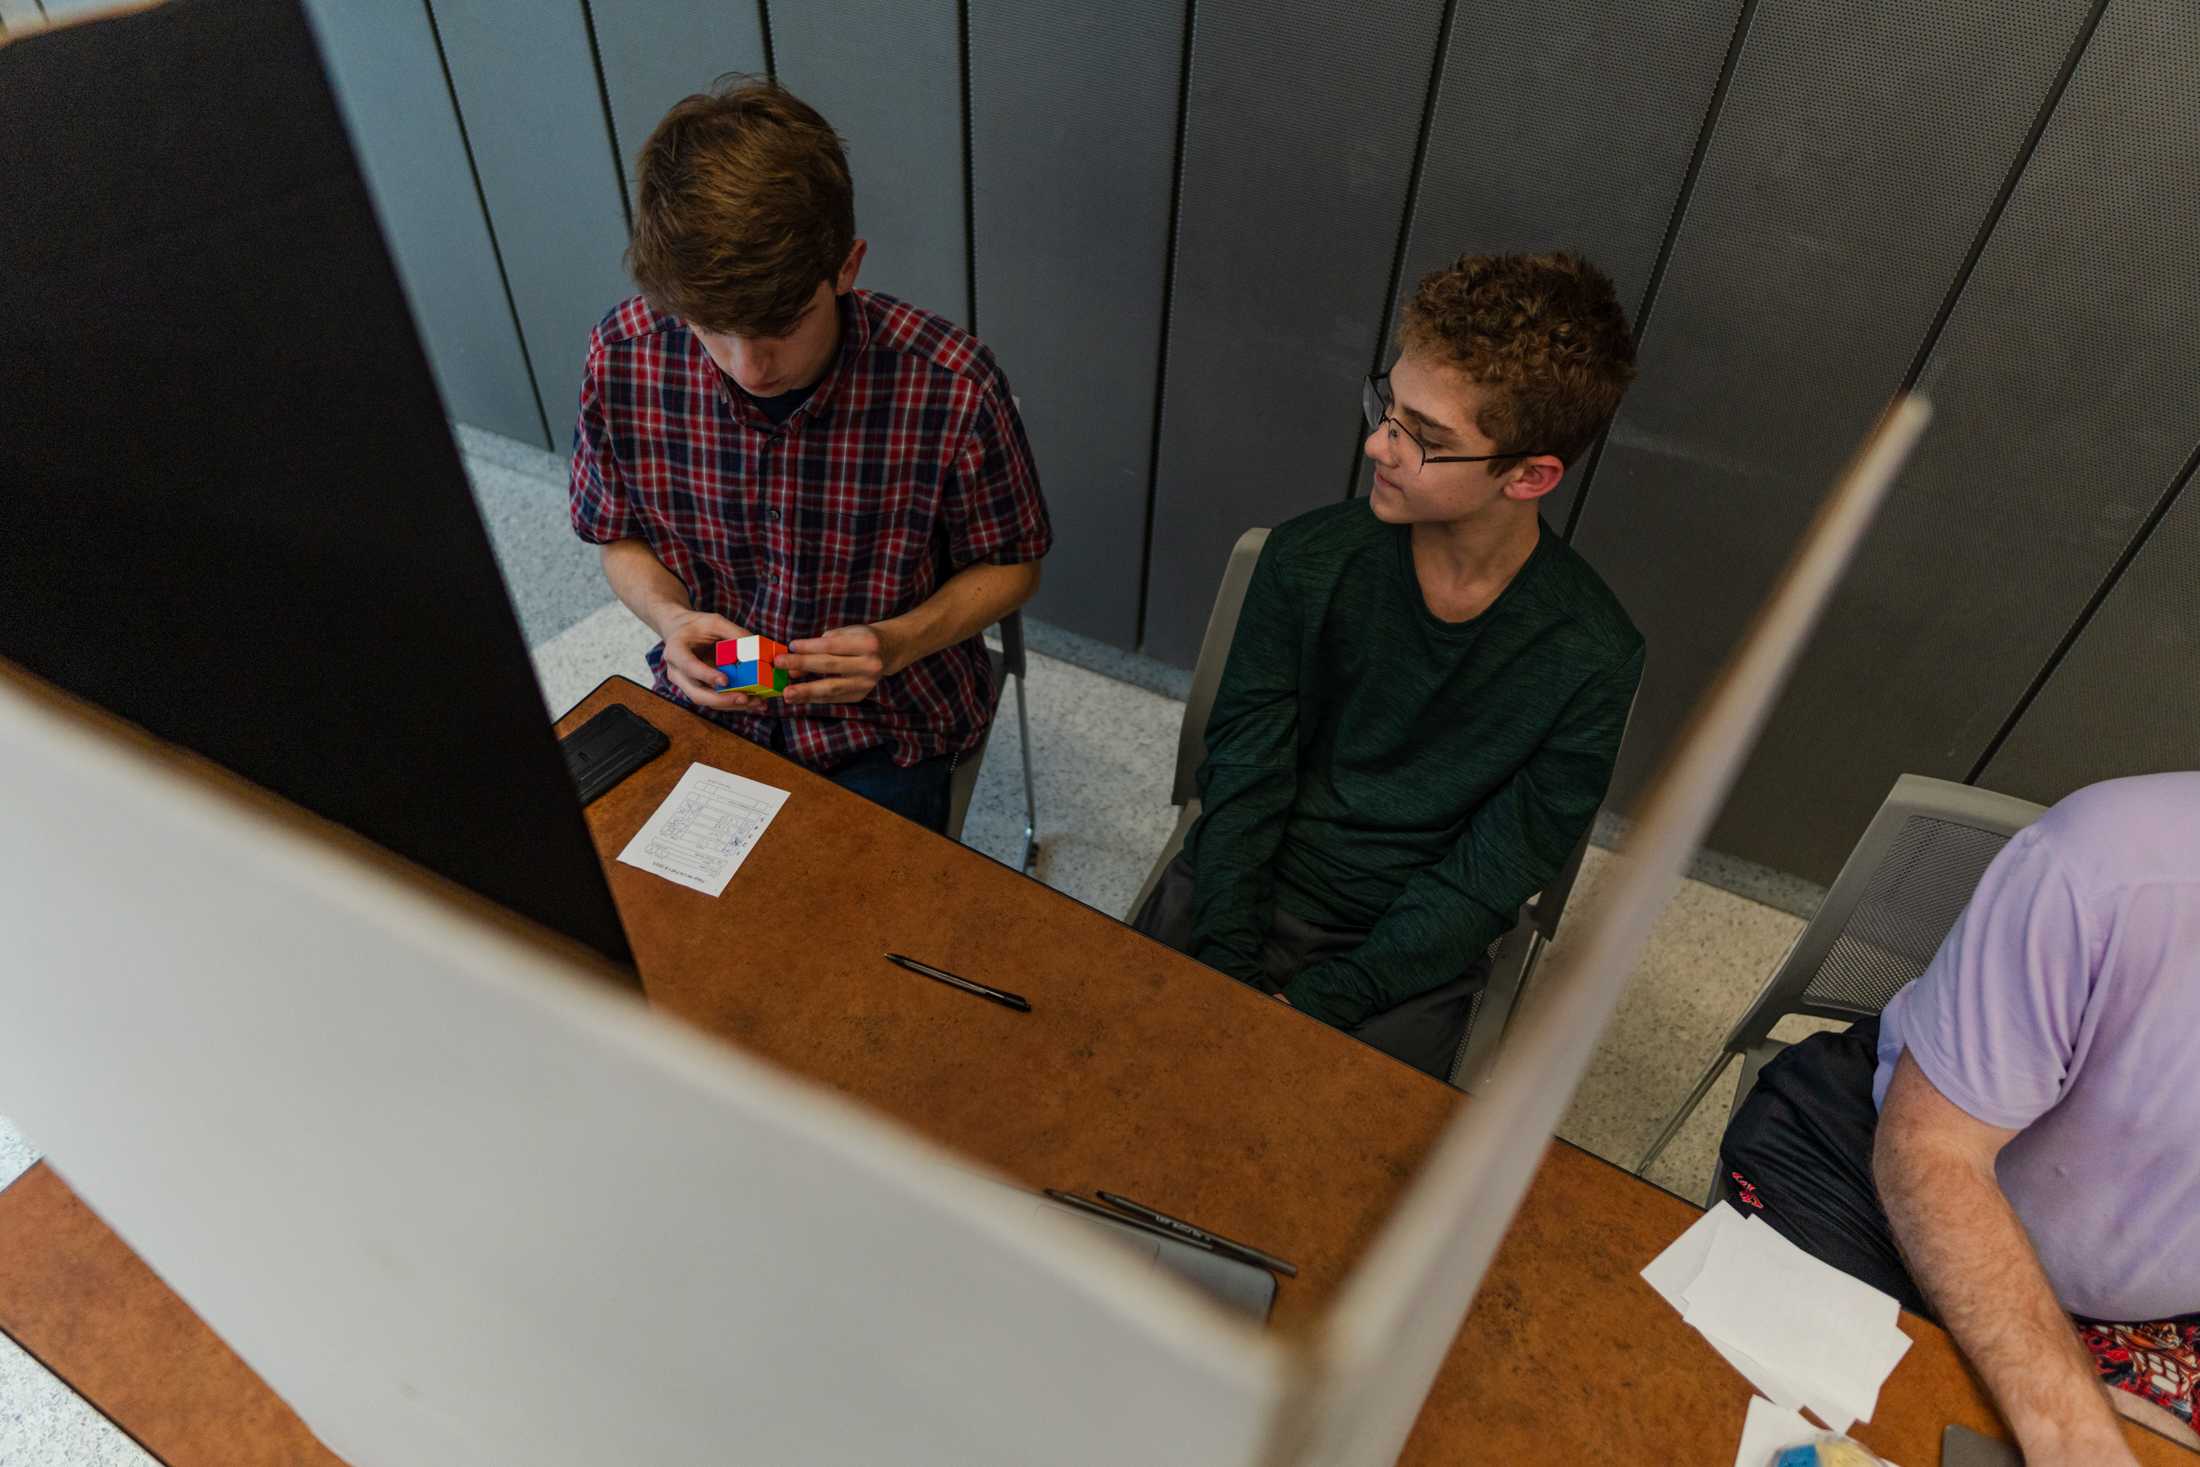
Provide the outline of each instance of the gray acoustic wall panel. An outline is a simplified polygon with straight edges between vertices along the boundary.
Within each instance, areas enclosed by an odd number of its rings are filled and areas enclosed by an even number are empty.
[[[2200,419],[2200,233],[2200,144],[2189,122],[2189,99],[2200,86],[2200,11],[2189,5],[2122,0],[2108,7],[1929,359],[1922,379],[1937,408],[1936,422],[1836,599],[1740,781],[1713,839],[1719,849],[1829,881],[1894,780],[1905,771],[1963,780],[2188,458]],[[2193,710],[2194,562],[2186,555],[2186,593],[2122,591],[2114,633],[2088,632],[2087,660],[2059,682],[2060,709],[2076,687],[2092,695],[2080,725],[2048,715],[2037,726],[2070,737],[2066,748],[2029,738],[2026,757],[2035,763],[2051,749],[2073,785],[2162,743],[2148,701],[2180,688]],[[2122,662],[2130,632],[2158,655]],[[2012,792],[2051,801],[2037,776]],[[2158,577],[2176,557],[2151,553]],[[2166,619],[2160,632],[2138,627],[2153,615]],[[2188,660],[2167,657],[2181,638]]]
[[[1983,773],[1981,785],[2048,804],[2089,783],[2132,774],[2200,769],[2200,607],[2196,607],[2195,588],[2200,578],[2200,487],[2188,483]]]
[[[637,153],[665,112],[683,97],[706,90],[722,75],[735,72],[760,75],[766,71],[760,0],[590,0],[602,73],[611,108],[617,153],[631,185]]]
[[[1518,5],[1460,0],[1415,198],[1395,306],[1401,309],[1422,277],[1466,254],[1575,250],[1610,273],[1631,321],[1636,318],[1734,33],[1742,0],[1654,0],[1623,7],[1590,7],[1550,0]],[[1584,467],[1576,464],[1543,508],[1553,527],[1563,528]],[[1354,482],[1364,494],[1370,473],[1363,463]],[[1385,324],[1395,350],[1396,308]]]
[[[1622,808],[1640,786],[1769,588],[1838,469],[1900,383],[1991,207],[2089,7],[2084,0],[1960,0],[1929,7],[1883,0],[1763,0],[1756,11],[1643,338],[1640,369],[1587,494],[1574,542],[1612,585],[1648,638],[1648,667],[1612,793]],[[1804,822],[1816,787],[1813,770],[1798,766],[1780,813]]]
[[[1033,612],[1047,621],[1125,648],[1134,645],[1161,336],[1185,0],[1129,0],[1042,17],[1017,0],[970,0],[971,164],[978,320],[1020,399],[1063,553],[1051,556]]]
[[[778,80],[819,110],[845,139],[854,186],[858,235],[870,243],[859,283],[911,302],[968,326],[960,44],[955,0],[782,0],[768,7]]]
[[[544,447],[549,434],[505,290],[426,10],[418,5],[391,5],[384,0],[308,0],[307,11],[378,215],[447,410],[454,419]]]
[[[1247,526],[1270,525],[1344,495],[1359,416],[1359,383],[1374,363],[1443,9],[1439,0],[1373,0],[1345,7],[1312,0],[1199,0],[1196,9],[1145,627],[1145,651],[1182,667],[1192,663],[1230,547]]]
[[[432,8],[556,452],[570,452],[588,333],[605,312],[633,291],[621,261],[627,237],[616,166],[580,4],[543,4],[536,0],[433,0]]]

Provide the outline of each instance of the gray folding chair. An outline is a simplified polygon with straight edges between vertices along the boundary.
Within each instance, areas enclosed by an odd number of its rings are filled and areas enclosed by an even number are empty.
[[[1037,847],[1035,789],[1026,698],[1027,664],[1020,611],[1011,613],[998,624],[1002,649],[987,648],[991,677],[991,697],[997,712],[1005,680],[1014,677],[1026,819],[1018,869],[1030,871],[1034,865]],[[959,842],[992,730],[990,723],[980,745],[958,764],[951,778],[947,836]]]
[[[1140,912],[1201,813],[1196,774],[1205,757],[1205,731],[1250,580],[1269,530],[1257,528],[1246,531],[1233,548],[1200,646],[1179,738],[1172,802],[1180,807],[1180,814],[1158,858],[1128,912]],[[1529,984],[1544,947],[1555,933],[1566,898],[1584,860],[1589,838],[1587,831],[1549,886],[1522,908],[1517,925],[1492,945],[1492,976],[1470,1006],[1468,1027],[1452,1066],[1451,1084],[1471,1089],[1487,1079],[1516,1001]]]
[[[1935,778],[1901,775],[1846,862],[1822,905],[1637,1165],[1637,1175],[1652,1165],[1734,1058],[1745,1062],[1729,1118],[1749,1093],[1760,1070],[1786,1046],[1769,1034],[1782,1017],[1795,1014],[1852,1022],[1879,1014],[1895,994],[1924,971],[1967,904],[1987,867],[2011,837],[2043,812],[2044,807],[2010,796]]]

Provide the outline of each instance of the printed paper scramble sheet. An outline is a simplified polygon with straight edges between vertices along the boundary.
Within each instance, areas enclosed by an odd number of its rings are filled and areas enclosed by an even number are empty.
[[[698,763],[687,768],[675,788],[618,856],[618,860],[714,897],[719,895],[786,800],[789,792]]]

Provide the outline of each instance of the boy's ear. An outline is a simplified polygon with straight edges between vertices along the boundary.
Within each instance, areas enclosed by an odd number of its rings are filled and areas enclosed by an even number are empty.
[[[835,295],[845,295],[853,288],[867,251],[867,242],[859,237],[853,243],[834,281],[833,287]]]
[[[1511,480],[1506,485],[1507,496],[1522,500],[1532,500],[1544,497],[1560,486],[1566,469],[1563,461],[1552,455],[1536,455],[1518,465]]]

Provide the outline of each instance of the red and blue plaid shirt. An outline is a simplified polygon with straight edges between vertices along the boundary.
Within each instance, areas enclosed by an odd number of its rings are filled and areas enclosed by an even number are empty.
[[[841,297],[842,340],[837,360],[805,403],[778,426],[729,383],[685,324],[634,297],[613,310],[590,335],[572,466],[569,510],[576,533],[594,543],[639,537],[686,587],[693,605],[781,643],[889,618],[918,607],[965,566],[1035,561],[1050,549],[1053,534],[1028,443],[1006,380],[983,344],[947,320],[892,298],[860,290]],[[786,750],[808,766],[828,770],[883,744],[900,765],[976,747],[993,713],[991,677],[982,639],[974,637],[883,679],[862,703],[773,708],[765,715],[696,710],[757,742],[772,743],[770,723],[783,719]],[[663,671],[661,644],[648,653],[658,694],[687,703]]]

